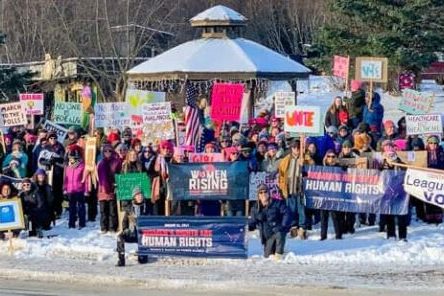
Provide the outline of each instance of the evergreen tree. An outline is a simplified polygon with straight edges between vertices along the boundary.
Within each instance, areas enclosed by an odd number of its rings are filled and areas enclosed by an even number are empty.
[[[28,72],[22,73],[18,72],[16,68],[8,65],[0,65],[0,101],[6,101],[13,100],[18,98],[18,92],[24,91],[25,87],[30,81],[34,73]],[[0,46],[4,45],[5,39],[5,35],[0,32]]]
[[[348,55],[352,58],[360,56],[377,56],[389,58],[389,76],[395,78],[401,71],[406,69],[418,72],[428,66],[437,59],[436,52],[442,52],[444,45],[444,0],[330,0],[329,7],[332,14],[330,19],[326,25],[320,28],[316,34],[311,54],[316,56],[306,62],[319,70],[331,73],[333,55]]]

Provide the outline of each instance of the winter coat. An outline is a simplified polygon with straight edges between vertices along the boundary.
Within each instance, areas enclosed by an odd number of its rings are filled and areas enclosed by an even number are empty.
[[[267,172],[270,173],[276,173],[278,169],[280,162],[280,158],[279,160],[276,156],[273,158],[271,158],[267,155],[262,163],[261,167],[261,171]]]
[[[49,209],[47,199],[46,201],[46,196],[42,194],[33,183],[29,192],[22,191],[19,196],[23,203],[23,208],[24,214],[28,216],[28,218],[31,222],[36,224],[42,227],[46,224],[49,218]]]
[[[83,177],[85,165],[83,161],[81,161],[77,166],[73,166],[67,165],[65,168],[65,174],[64,178],[63,189],[67,194],[78,193],[87,193],[87,187],[85,182],[83,181]]]
[[[290,164],[291,160],[293,157],[292,152],[285,157],[281,160],[278,169],[278,185],[279,187],[282,192],[283,197],[286,198],[289,196],[289,188],[288,180]],[[303,164],[306,165],[313,165],[315,164],[312,158],[305,158]]]
[[[358,117],[359,119],[361,115],[362,115],[364,106],[365,106],[365,91],[361,89],[358,90],[352,93],[352,94],[351,98],[344,98],[344,102],[346,103],[349,115],[349,119]]]
[[[135,204],[135,203],[130,201],[127,206],[123,216],[122,223],[122,231],[127,234],[125,235],[132,236],[137,235],[137,218],[142,215],[146,215],[148,214],[148,210],[145,202],[139,205]]]
[[[266,244],[264,243],[275,234],[279,232],[287,233],[291,226],[291,214],[289,209],[286,205],[285,201],[270,199],[270,204],[266,207],[259,206],[260,202],[258,201],[257,205],[252,210],[251,216],[248,221],[249,229],[251,231],[259,229],[262,244]]]
[[[326,152],[330,149],[336,151],[336,145],[333,138],[332,137],[328,135],[323,135],[325,136],[317,137],[311,137],[306,141],[311,141],[316,144],[317,149],[317,153],[316,157],[322,160]]]
[[[98,188],[97,195],[99,201],[103,201],[114,200],[115,198],[114,186],[115,182],[115,174],[120,173],[122,166],[121,162],[117,155],[113,155],[108,159],[105,158],[100,161],[97,166],[98,184]]]
[[[23,152],[11,152],[11,153],[7,155],[3,162],[3,168],[8,167],[13,159],[18,159],[20,163],[20,165],[18,167],[18,171],[21,178],[27,177],[26,176],[26,171],[28,160],[28,156]]]
[[[395,133],[391,135],[387,135],[385,134],[378,140],[376,148],[376,151],[381,151],[382,147],[381,147],[383,142],[386,140],[394,141],[394,140],[398,139],[398,135],[399,134]]]
[[[337,128],[342,125],[346,125],[348,124],[349,116],[348,112],[346,109],[342,108],[333,113],[330,110],[326,112],[325,119],[325,127],[334,126]]]
[[[439,169],[444,170],[444,152],[442,147],[438,147],[437,151],[436,152],[436,158],[431,154],[435,152],[433,152],[429,150],[427,152],[427,160],[428,168]]]
[[[367,105],[364,106],[363,121],[363,122],[368,124],[369,125],[371,130],[374,131],[381,132],[382,120],[383,120],[384,112],[384,108],[380,102],[381,98],[379,94],[378,93],[374,93],[372,102],[370,107],[369,109]]]

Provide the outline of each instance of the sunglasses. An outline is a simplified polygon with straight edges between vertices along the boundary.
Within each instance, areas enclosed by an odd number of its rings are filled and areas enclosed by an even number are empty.
[[[32,185],[29,183],[24,183],[23,182],[22,187],[29,187]]]
[[[436,144],[437,146],[438,142],[432,141],[434,142],[427,142],[430,144]]]
[[[334,155],[328,155],[327,158],[336,158],[336,156]]]

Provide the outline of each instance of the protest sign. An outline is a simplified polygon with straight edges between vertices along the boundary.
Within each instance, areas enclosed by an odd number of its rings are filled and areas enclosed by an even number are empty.
[[[186,144],[186,126],[184,122],[176,122],[176,136],[177,146],[181,146]]]
[[[408,168],[405,175],[404,184],[404,190],[409,194],[419,199],[424,202],[443,208],[444,208],[444,173],[426,171]]]
[[[402,97],[398,109],[412,115],[416,115],[427,114],[432,110],[435,99],[435,95],[430,92],[420,92],[410,89],[404,89],[402,93]]]
[[[222,153],[189,153],[189,162],[192,163],[203,163],[208,162],[212,163],[213,162],[224,162],[224,158]]]
[[[240,120],[242,101],[244,88],[243,84],[229,83],[215,83],[213,86],[211,98],[212,99],[210,116],[212,120],[221,122],[224,121],[238,121]]]
[[[386,83],[388,79],[388,58],[364,57],[357,57],[356,60],[356,80],[376,82]]]
[[[21,93],[20,95],[19,93],[19,98],[25,111],[26,116],[27,115],[43,115],[44,107],[44,94],[42,93]]]
[[[279,91],[274,94],[275,113],[275,117],[278,118],[284,118],[285,116],[285,107],[295,105],[295,93],[293,92],[287,92]]]
[[[77,125],[81,125],[82,113],[82,106],[80,103],[64,102],[55,102],[54,106],[53,115],[53,121],[58,124]]]
[[[134,115],[137,116],[142,116],[142,105],[145,104],[165,102],[166,94],[165,92],[145,91],[147,90],[131,89],[131,88],[126,91],[126,101],[125,101],[128,105],[128,113],[130,117]]]
[[[258,194],[257,190],[259,185],[264,184],[268,187],[269,192],[271,198],[280,200],[282,197],[278,185],[278,173],[258,172],[251,172],[249,179],[249,200],[257,200]]]
[[[284,128],[285,132],[305,134],[320,134],[322,131],[322,123],[321,125],[322,117],[321,112],[319,106],[286,106],[285,111]]]
[[[86,138],[85,149],[85,170],[88,171],[92,171],[95,169],[96,151],[97,147],[96,146],[97,137],[88,137]]]
[[[398,151],[396,152],[397,156],[401,159],[401,162],[407,165],[419,167],[427,167],[427,151]]]
[[[126,174],[116,174],[116,185],[117,183],[116,193],[118,200],[132,200],[132,194],[133,190],[137,185],[141,189],[143,194],[146,199],[151,199],[151,182],[146,173],[130,173]]]
[[[25,113],[21,103],[19,102],[14,102],[16,103],[12,103],[2,104],[0,105],[1,121],[2,125],[6,127],[23,125],[27,125],[27,121]]]
[[[348,79],[349,71],[349,61],[350,61],[349,57],[344,57],[335,55],[334,57],[333,66],[333,75],[344,79]]]
[[[165,102],[161,103],[143,104],[142,107],[143,128],[142,143],[147,146],[150,143],[154,143],[161,140],[173,139],[175,138],[174,131],[174,127],[172,119],[171,108],[171,102]]]
[[[21,178],[16,178],[1,174],[0,175],[0,183],[7,183],[12,184],[17,191],[20,191],[22,186],[21,187],[23,179]]]
[[[407,135],[414,135],[435,134],[442,134],[443,130],[442,129],[442,120],[440,114],[427,114],[423,115],[406,115],[406,131]]]
[[[25,229],[24,221],[23,212],[21,201],[19,198],[14,198],[12,199],[0,200],[0,231],[9,231],[19,229]]]
[[[403,189],[405,171],[386,170],[350,169],[346,171],[339,167],[311,166],[304,167],[306,172],[306,176],[303,181],[303,186],[306,199],[306,206],[309,208],[338,211],[357,213],[373,213],[393,215],[403,215],[407,214],[409,201],[408,196]]]
[[[340,157],[339,159],[338,157],[339,165],[339,166],[343,167],[352,168],[357,168],[366,169],[368,165],[368,161],[367,158],[363,157],[356,157],[348,158]]]
[[[114,102],[116,103],[100,103],[96,104],[94,108],[95,112],[95,126],[98,127],[108,128],[111,127],[122,127],[130,125],[130,116],[128,112],[128,104],[120,102],[120,103]]]
[[[207,257],[240,258],[247,258],[246,226],[247,222],[245,217],[190,217],[172,216],[168,217],[150,216],[141,216],[137,218],[138,240],[138,255],[145,255]]]
[[[172,164],[168,164],[169,176],[173,200],[216,200],[239,199],[248,199],[248,193],[249,176],[248,167],[248,162],[244,161],[230,163],[186,163],[178,165]]]
[[[399,88],[400,90],[409,89],[414,89],[416,84],[415,81],[415,79],[416,75],[412,72],[404,72],[399,75],[398,82]]]
[[[47,119],[43,125],[43,128],[47,130],[48,132],[52,131],[56,133],[57,135],[57,140],[58,142],[63,143],[66,137],[68,129],[67,131],[67,129],[48,120]]]

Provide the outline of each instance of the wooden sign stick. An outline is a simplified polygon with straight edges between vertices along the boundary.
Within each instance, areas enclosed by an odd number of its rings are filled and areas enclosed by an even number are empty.
[[[442,170],[437,169],[427,168],[411,165],[409,165],[387,161],[389,165],[390,165],[403,168],[410,169],[408,168],[413,169],[420,170],[428,172],[435,173],[444,174],[444,171]]]

